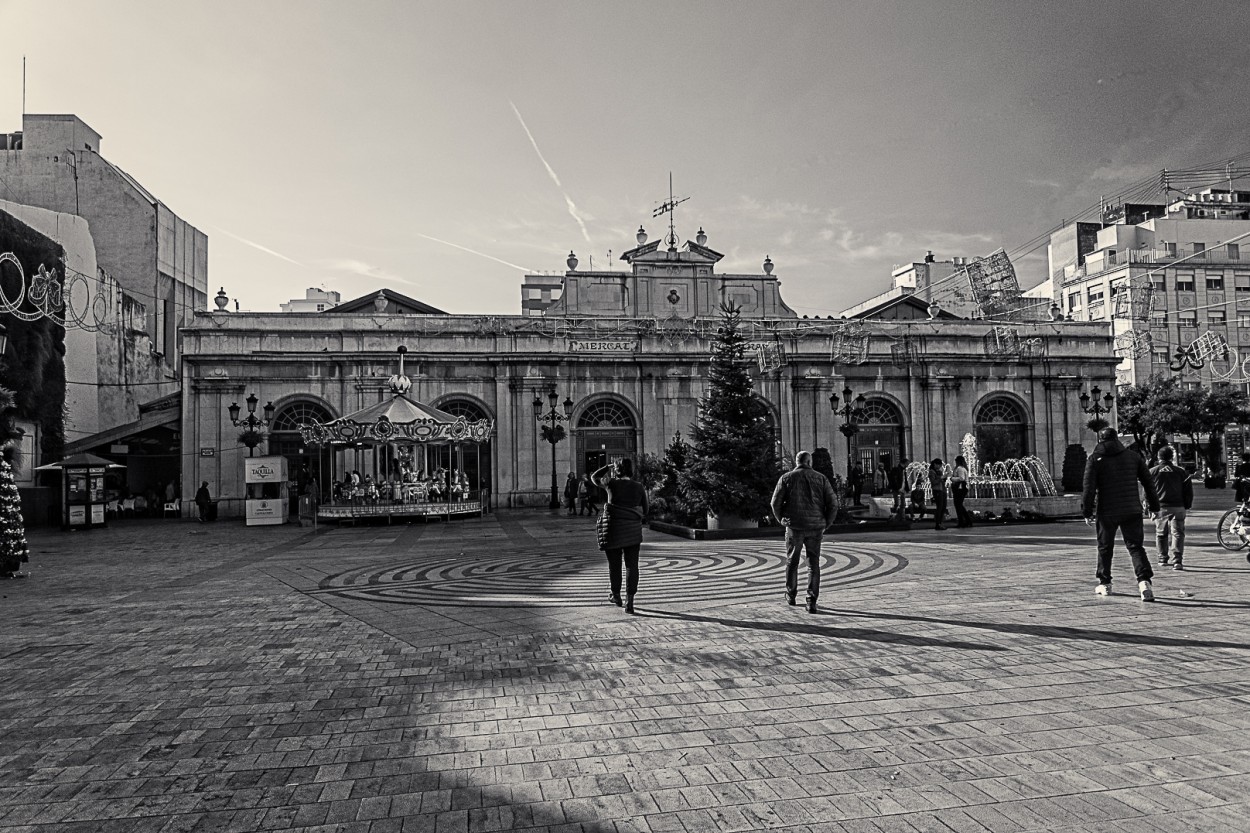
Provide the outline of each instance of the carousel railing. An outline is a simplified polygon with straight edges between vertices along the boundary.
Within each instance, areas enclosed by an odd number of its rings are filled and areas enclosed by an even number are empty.
[[[457,515],[480,514],[484,511],[485,490],[471,489],[453,486],[451,490],[431,488],[422,484],[385,484],[381,487],[336,488],[332,499],[317,506],[319,517],[330,519],[345,519],[404,516],[434,517]]]

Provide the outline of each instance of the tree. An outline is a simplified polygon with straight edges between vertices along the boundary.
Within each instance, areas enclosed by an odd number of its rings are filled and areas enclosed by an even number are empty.
[[[692,510],[720,517],[736,516],[745,520],[759,520],[768,514],[771,495],[780,471],[776,455],[775,432],[764,403],[755,395],[745,359],[745,339],[740,330],[740,308],[728,302],[720,307],[722,322],[714,342],[707,391],[700,401],[698,419],[691,429],[691,442],[685,468],[678,476],[679,494]]]
[[[1142,385],[1131,385],[1122,389],[1117,396],[1118,422],[1121,433],[1132,434],[1139,448],[1152,456],[1154,451],[1161,446],[1163,437],[1170,434],[1189,433],[1190,426],[1197,419],[1199,408],[1193,397],[1185,395],[1195,392],[1181,390],[1177,378],[1155,374]]]
[[[1072,444],[1067,446],[1062,466],[1061,484],[1063,492],[1072,493],[1080,493],[1083,488],[1083,476],[1087,458],[1087,454],[1083,446],[1079,444]]]

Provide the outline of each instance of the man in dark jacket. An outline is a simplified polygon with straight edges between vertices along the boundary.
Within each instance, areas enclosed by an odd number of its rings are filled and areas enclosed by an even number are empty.
[[[1151,513],[1159,512],[1159,500],[1146,463],[1139,454],[1122,446],[1115,428],[1108,427],[1099,432],[1100,441],[1087,461],[1084,476],[1083,513],[1087,523],[1096,523],[1098,557],[1096,594],[1102,596],[1111,595],[1111,564],[1116,530],[1120,530],[1132,560],[1142,601],[1153,601],[1151,563],[1143,545],[1144,533],[1141,501],[1138,494],[1138,483],[1142,486]]]
[[[785,528],[785,540],[787,556],[786,597],[788,604],[795,605],[798,585],[798,564],[801,551],[806,550],[809,576],[806,599],[808,613],[816,613],[820,581],[820,550],[824,529],[832,523],[837,509],[836,499],[828,479],[811,467],[811,452],[801,451],[796,456],[796,468],[782,475],[775,488],[771,501],[771,509],[775,517]]]
[[[1160,463],[1149,470],[1158,496],[1160,507],[1158,513],[1154,516],[1156,527],[1156,541],[1160,566],[1168,566],[1170,553],[1173,570],[1183,570],[1183,558],[1186,512],[1192,506],[1193,498],[1192,481],[1187,471],[1173,464],[1174,450],[1170,447],[1164,447],[1159,452]]]

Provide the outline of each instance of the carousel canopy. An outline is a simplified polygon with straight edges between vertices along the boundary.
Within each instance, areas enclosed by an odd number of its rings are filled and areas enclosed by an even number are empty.
[[[463,441],[486,442],[493,433],[494,422],[486,419],[471,422],[412,399],[397,391],[392,399],[372,405],[353,413],[326,423],[313,423],[300,426],[300,432],[305,442],[315,444],[340,443],[396,443],[400,444]]]

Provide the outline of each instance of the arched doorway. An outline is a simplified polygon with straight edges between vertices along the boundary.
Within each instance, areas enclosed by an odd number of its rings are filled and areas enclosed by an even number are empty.
[[[852,460],[860,463],[865,473],[865,491],[871,491],[874,482],[873,475],[882,464],[887,472],[905,455],[903,418],[899,409],[890,400],[880,397],[867,398],[862,410],[862,417],[856,422],[860,430],[852,438]]]
[[[1004,396],[995,396],[986,400],[977,408],[974,421],[978,460],[982,464],[1023,457],[1029,453],[1027,446],[1027,421],[1023,409],[1015,400]]]
[[[492,443],[488,441],[476,445],[476,449],[472,447],[459,446],[456,450],[457,460],[451,460],[452,448],[448,446],[436,448],[440,463],[443,467],[464,472],[469,482],[485,492],[492,489],[491,477],[492,465]],[[438,409],[457,417],[462,417],[470,423],[491,418],[479,404],[469,399],[452,398],[436,404]]]
[[[592,403],[579,416],[575,433],[576,451],[575,461],[582,467],[578,474],[589,473],[611,462],[624,458],[633,459],[636,455],[636,431],[632,415],[626,406],[616,400],[604,399]]]
[[[284,405],[276,414],[270,426],[268,441],[268,454],[286,457],[288,464],[289,475],[294,485],[291,490],[292,496],[299,496],[299,486],[304,480],[300,473],[303,466],[307,465],[309,481],[316,479],[321,495],[329,495],[332,484],[327,481],[332,475],[331,455],[332,451],[329,445],[309,447],[305,444],[299,432],[299,427],[304,424],[329,422],[333,417],[327,409],[318,403],[305,400],[297,400]],[[292,515],[298,513],[298,500],[292,500],[290,506]],[[305,484],[306,490],[310,484]]]

